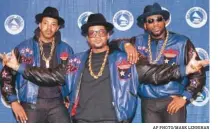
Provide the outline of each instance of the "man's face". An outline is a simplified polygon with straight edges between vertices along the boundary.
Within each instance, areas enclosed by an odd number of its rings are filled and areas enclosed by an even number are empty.
[[[49,39],[53,38],[55,34],[59,29],[58,20],[50,17],[43,17],[42,21],[43,22],[39,23],[40,33],[41,36],[39,37],[44,37],[45,39]]]
[[[162,15],[151,15],[153,16],[148,16],[146,19],[145,23],[144,24],[144,28],[150,32],[152,36],[157,37],[161,36],[161,34],[162,36],[165,30],[165,25],[166,23]]]
[[[106,30],[104,26],[90,26],[88,30],[87,36],[87,40],[91,48],[96,49],[100,49],[106,46],[107,46],[107,42],[109,38],[109,34]]]

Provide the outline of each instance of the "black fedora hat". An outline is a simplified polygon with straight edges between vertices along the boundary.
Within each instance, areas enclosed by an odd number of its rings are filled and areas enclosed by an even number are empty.
[[[97,14],[91,14],[88,18],[87,23],[83,24],[81,28],[82,32],[83,35],[87,34],[88,30],[89,27],[91,26],[100,25],[105,26],[106,29],[109,33],[113,28],[114,27],[113,24],[110,23],[106,21],[105,17],[100,13],[95,13]]]
[[[168,11],[162,9],[160,5],[157,3],[152,4],[154,5],[149,5],[145,6],[143,14],[141,14],[137,19],[139,27],[140,26],[142,26],[144,24],[145,20],[148,16],[155,15],[162,15],[166,22],[169,18],[170,14]]]
[[[44,13],[40,13],[35,16],[36,22],[38,24],[41,22],[43,17],[49,17],[54,18],[58,20],[58,24],[62,27],[63,27],[65,22],[64,19],[59,16],[59,13],[57,9],[53,7],[46,7],[43,12]]]

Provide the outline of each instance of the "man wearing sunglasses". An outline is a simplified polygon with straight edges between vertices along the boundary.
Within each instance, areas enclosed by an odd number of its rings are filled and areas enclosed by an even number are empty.
[[[164,65],[152,65],[148,64],[146,59],[141,57],[136,65],[131,65],[127,60],[126,54],[122,52],[114,50],[109,50],[108,42],[113,26],[111,23],[107,22],[102,14],[97,13],[90,15],[86,24],[81,27],[83,34],[86,38],[90,47],[88,51],[76,54],[67,61],[67,57],[63,57],[62,65],[54,69],[44,69],[35,67],[24,70],[25,67],[21,64],[20,66],[16,62],[11,64],[11,60],[16,60],[12,58],[5,64],[23,74],[25,78],[37,84],[46,86],[61,85],[65,84],[65,82],[71,81],[71,83],[66,83],[66,85],[70,87],[70,104],[69,111],[72,116],[73,122],[83,123],[94,122],[130,122],[134,116],[137,104],[137,90],[139,83],[152,83],[154,84],[165,83],[171,80],[179,79],[182,74],[183,76],[185,69],[187,74],[197,71],[191,68],[191,64],[185,68],[176,66]],[[193,64],[198,67],[200,63],[193,56],[192,60]],[[14,83],[6,80],[9,78],[3,78],[3,79],[9,86]]]
[[[137,19],[139,27],[143,28],[146,32],[144,34],[131,38],[133,44],[140,53],[149,59],[150,64],[165,64],[185,66],[189,63],[190,59],[193,55],[194,51],[197,55],[197,53],[194,46],[188,37],[171,32],[166,29],[166,25],[169,19],[169,12],[165,10],[162,10],[161,6],[157,3],[152,4],[154,5],[149,5],[145,6],[143,14],[138,17]],[[145,85],[141,85],[138,92],[141,98],[141,102],[142,122],[151,123],[161,123],[165,122],[172,123],[181,123],[186,122],[186,104],[189,103],[191,98],[195,98],[198,92],[202,92],[201,91],[205,83],[205,72],[203,68],[199,72],[190,75],[180,80],[176,81],[172,81],[166,84],[162,85],[155,85],[149,84]],[[123,43],[126,45],[120,49],[126,48],[130,43],[123,41]],[[199,56],[197,56],[197,60],[200,60]]]

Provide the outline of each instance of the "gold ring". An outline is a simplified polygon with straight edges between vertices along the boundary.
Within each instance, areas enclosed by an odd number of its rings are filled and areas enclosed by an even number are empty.
[[[194,70],[198,70],[198,68],[196,66],[192,65],[191,64],[191,68]]]

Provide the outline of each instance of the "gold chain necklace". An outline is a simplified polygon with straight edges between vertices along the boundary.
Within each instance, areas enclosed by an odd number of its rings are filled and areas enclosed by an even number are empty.
[[[162,55],[168,41],[169,33],[170,32],[166,31],[167,35],[166,33],[166,37],[159,53],[159,54],[155,60],[153,62],[152,60],[151,45],[151,37],[149,34],[148,39],[148,48],[149,52],[150,62],[152,64],[156,64],[160,59]]]
[[[103,62],[101,66],[100,70],[97,75],[92,71],[92,66],[91,62],[92,54],[92,48],[89,55],[89,58],[88,63],[90,75],[94,78],[97,79],[101,76],[102,76],[102,74],[104,70],[106,63],[109,52],[109,49],[107,49]]]
[[[55,44],[54,39],[52,40],[52,44],[49,56],[50,57],[46,58],[44,53],[43,50],[43,46],[41,45],[43,45],[41,40],[39,38],[40,52],[42,56],[42,60],[44,60],[46,64],[46,68],[49,68],[49,63],[52,58],[53,52],[54,52]]]

